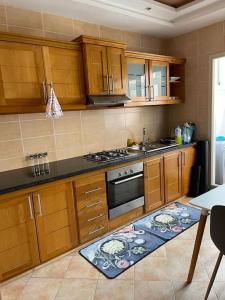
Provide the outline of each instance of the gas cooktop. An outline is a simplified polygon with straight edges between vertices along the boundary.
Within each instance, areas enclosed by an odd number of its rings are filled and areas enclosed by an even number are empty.
[[[118,160],[122,160],[132,156],[137,155],[137,153],[133,152],[128,149],[124,148],[120,149],[116,149],[107,151],[103,151],[91,154],[84,155],[84,158],[88,160],[88,161],[99,162],[108,162]]]

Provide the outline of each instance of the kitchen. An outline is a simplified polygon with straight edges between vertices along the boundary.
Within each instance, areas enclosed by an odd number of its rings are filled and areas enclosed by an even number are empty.
[[[0,274],[2,299],[104,299],[109,298],[109,290],[113,289],[112,299],[118,299],[118,293],[122,294],[121,299],[136,299],[142,289],[142,300],[151,292],[151,299],[202,299],[206,291],[217,252],[207,235],[203,241],[201,259],[196,270],[196,278],[186,289],[182,287],[187,275],[195,237],[196,225],[153,252],[126,271],[116,280],[108,280],[78,253],[79,250],[128,224],[144,217],[178,199],[180,203],[187,204],[191,181],[191,173],[199,150],[195,143],[179,145],[173,140],[159,145],[160,139],[173,136],[176,127],[190,121],[196,123],[195,140],[210,140],[210,120],[209,89],[210,55],[224,52],[224,23],[219,19],[211,25],[206,14],[206,23],[198,28],[196,24],[188,30],[176,27],[172,36],[167,32],[163,38],[161,34],[145,32],[141,19],[138,29],[133,32],[125,24],[110,26],[103,19],[98,22],[94,20],[97,6],[84,17],[84,8],[89,4],[73,1],[81,16],[73,11],[73,17],[60,6],[60,2],[45,9],[34,0],[28,4],[23,1],[5,1],[0,7],[1,94],[0,103],[0,175],[1,223]],[[146,4],[150,1],[137,1],[144,9],[144,15],[159,8],[172,14],[177,10],[164,4]],[[211,292],[215,299],[221,299],[223,277],[221,273],[219,278],[215,283]],[[45,118],[46,103],[52,99],[53,90],[60,105],[49,109]],[[63,117],[54,118],[54,114],[61,114],[62,108]],[[204,252],[208,249],[210,255],[205,259]],[[39,290],[38,285],[46,286],[43,292]],[[156,274],[152,274],[151,268],[157,268]]]

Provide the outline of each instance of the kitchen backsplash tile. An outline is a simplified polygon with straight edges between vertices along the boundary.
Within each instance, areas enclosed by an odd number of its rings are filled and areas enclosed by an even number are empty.
[[[63,118],[55,120],[46,119],[45,113],[18,115],[10,115],[0,116],[0,129],[2,133],[0,140],[0,171],[3,171],[26,166],[25,156],[32,153],[39,152],[48,151],[50,161],[68,158],[106,149],[110,149],[120,147],[125,147],[127,138],[132,138],[140,142],[142,139],[142,130],[145,126],[150,138],[155,140],[168,134],[166,124],[167,112],[167,107],[146,107],[144,108],[116,109],[92,111],[70,112],[64,112]]]

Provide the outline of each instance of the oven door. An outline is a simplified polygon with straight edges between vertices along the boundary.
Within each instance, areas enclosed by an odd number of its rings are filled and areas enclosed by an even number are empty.
[[[131,176],[126,177],[107,182],[107,188],[108,204],[109,210],[117,207],[134,200],[139,199],[144,197],[144,183],[143,172],[140,172],[135,174]]]

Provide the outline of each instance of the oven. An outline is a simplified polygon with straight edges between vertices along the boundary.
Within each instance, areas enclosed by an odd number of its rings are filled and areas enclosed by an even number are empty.
[[[138,207],[144,206],[144,184],[143,167],[143,163],[137,163],[132,165],[107,172],[106,176],[107,182],[107,199],[109,211],[109,218],[112,219]]]

